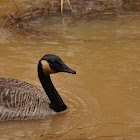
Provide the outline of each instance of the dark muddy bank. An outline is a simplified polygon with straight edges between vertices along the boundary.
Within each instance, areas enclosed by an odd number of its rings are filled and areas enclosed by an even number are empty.
[[[77,18],[87,18],[92,19],[97,18],[101,18],[118,15],[121,14],[133,12],[140,12],[140,1],[138,0],[91,0],[70,0],[72,8],[72,10],[70,7],[68,3],[66,2],[63,3],[63,15],[68,15],[73,16]],[[6,27],[9,27],[18,31],[26,32],[31,33],[40,33],[40,31],[37,31],[27,24],[30,22],[30,21],[39,17],[47,18],[48,16],[57,15],[62,15],[60,1],[51,1],[47,0],[44,2],[37,3],[33,4],[29,4],[26,9],[26,7],[20,7],[16,8],[16,10],[4,16],[5,23]]]

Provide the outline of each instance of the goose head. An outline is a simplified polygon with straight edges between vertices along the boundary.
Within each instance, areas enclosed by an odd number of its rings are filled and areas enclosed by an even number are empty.
[[[65,110],[67,107],[58,93],[53,84],[50,77],[50,74],[55,73],[61,72],[65,72],[69,73],[76,74],[76,71],[75,71],[71,69],[65,64],[64,63],[58,56],[52,54],[48,54],[44,56],[43,56],[39,62],[38,67],[38,75],[41,83],[47,95],[51,102],[50,104],[50,108],[54,110],[55,112],[59,112]]]
[[[46,54],[48,55],[43,56],[40,61],[40,64],[42,72],[46,75],[49,75],[53,73],[61,72],[65,72],[73,74],[76,74],[76,71],[75,71],[70,68],[56,55],[50,54]]]

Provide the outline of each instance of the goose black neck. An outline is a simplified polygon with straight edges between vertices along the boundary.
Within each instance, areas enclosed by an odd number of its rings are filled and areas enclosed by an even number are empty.
[[[58,93],[53,84],[51,80],[50,75],[45,75],[38,67],[38,75],[41,83],[47,95],[51,102],[50,104],[50,108],[54,110],[55,112],[59,112],[65,110],[67,107]]]

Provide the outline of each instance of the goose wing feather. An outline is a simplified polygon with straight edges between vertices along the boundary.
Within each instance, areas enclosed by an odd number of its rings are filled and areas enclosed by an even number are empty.
[[[49,110],[51,111],[50,107],[49,109],[49,104],[50,102],[48,98],[44,92],[32,85],[25,82],[20,81],[20,80],[9,78],[0,78],[0,120],[15,120],[30,119],[42,117],[47,116],[46,111],[47,109],[49,114]]]

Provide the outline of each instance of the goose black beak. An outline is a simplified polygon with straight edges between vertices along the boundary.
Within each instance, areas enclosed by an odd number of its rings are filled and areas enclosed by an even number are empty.
[[[76,74],[76,71],[73,70],[63,63],[61,63],[62,67],[61,72],[65,72],[73,74]]]

